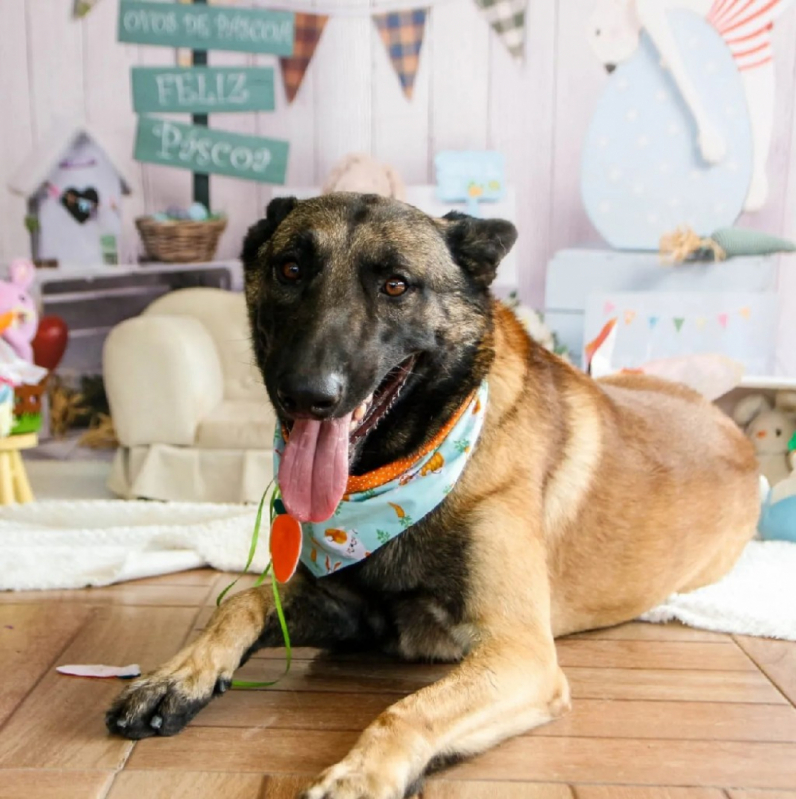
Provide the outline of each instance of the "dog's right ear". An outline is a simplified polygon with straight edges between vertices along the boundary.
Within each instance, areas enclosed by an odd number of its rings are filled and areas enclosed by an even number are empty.
[[[253,267],[262,246],[268,242],[279,226],[298,204],[298,200],[294,197],[279,197],[272,200],[267,207],[265,217],[250,227],[244,240],[241,258],[245,268]]]

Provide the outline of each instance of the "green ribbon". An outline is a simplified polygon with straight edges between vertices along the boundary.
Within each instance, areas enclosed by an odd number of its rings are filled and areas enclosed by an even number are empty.
[[[270,573],[275,606],[283,637],[284,645],[286,652],[286,662],[284,671],[276,680],[265,682],[233,680],[231,684],[233,689],[253,690],[271,687],[280,682],[290,671],[292,660],[292,651],[289,633],[278,588],[277,581],[271,569],[271,561],[254,583],[254,587],[259,587]],[[259,504],[247,561],[243,571],[247,573],[253,561],[258,545],[263,512],[266,498],[270,488],[271,494],[269,501],[269,519],[272,526],[277,514],[276,505],[280,492],[272,479],[266,488]],[[220,606],[224,598],[241,578],[236,578],[217,596],[216,605]]]

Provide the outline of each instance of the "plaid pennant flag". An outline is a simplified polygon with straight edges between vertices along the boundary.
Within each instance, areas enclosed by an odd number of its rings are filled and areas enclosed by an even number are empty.
[[[408,100],[412,97],[415,79],[418,70],[420,50],[422,46],[427,10],[423,9],[375,14],[373,18],[401,84],[404,93]]]
[[[295,14],[294,31],[295,29],[293,56],[280,58],[281,69],[283,82],[288,102],[292,102],[297,94],[328,19],[327,15],[316,15],[299,12]]]
[[[517,59],[522,59],[524,53],[525,21],[527,0],[475,0],[476,5],[480,8],[484,16],[503,42],[512,56]]]

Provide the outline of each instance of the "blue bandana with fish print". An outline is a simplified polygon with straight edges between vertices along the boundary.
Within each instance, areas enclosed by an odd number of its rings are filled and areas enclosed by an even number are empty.
[[[424,451],[361,476],[349,477],[348,490],[331,518],[322,523],[302,522],[302,539],[301,562],[316,576],[325,576],[362,560],[418,522],[436,508],[453,488],[473,452],[484,422],[489,388],[485,380],[468,402],[460,409]],[[274,472],[278,475],[280,456],[285,447],[281,426],[277,425],[274,446]]]

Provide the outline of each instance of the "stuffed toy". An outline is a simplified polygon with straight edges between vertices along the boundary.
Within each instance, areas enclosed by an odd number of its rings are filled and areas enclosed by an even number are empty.
[[[334,192],[351,192],[375,194],[396,199],[401,201],[405,201],[405,186],[397,172],[391,167],[377,161],[367,154],[349,154],[336,164],[330,173],[322,188],[323,195]]]
[[[9,269],[9,281],[0,281],[0,336],[12,349],[17,356],[29,362],[33,361],[33,351],[31,341],[35,337],[38,326],[38,316],[35,303],[28,290],[34,280],[35,268],[31,262],[19,259],[12,262]]]
[[[763,394],[752,394],[739,401],[734,410],[733,417],[738,425],[743,427],[754,446],[760,465],[761,473],[772,487],[791,476],[791,464],[789,460],[789,443],[796,433],[796,391],[779,391],[773,405]]]
[[[796,252],[796,244],[792,241],[757,231],[734,227],[720,228],[707,237],[702,237],[687,226],[683,226],[661,237],[660,250],[663,263],[680,264],[688,262],[700,262],[723,261],[729,258],[749,256],[760,256]]]

